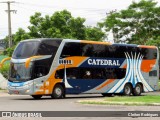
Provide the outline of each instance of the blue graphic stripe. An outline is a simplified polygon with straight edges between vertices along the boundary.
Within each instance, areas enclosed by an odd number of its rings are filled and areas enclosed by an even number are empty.
[[[130,72],[132,72],[129,70],[133,69],[131,67],[132,62],[130,61],[132,61],[128,55],[126,53],[127,61],[127,74],[124,80],[121,84],[122,85],[118,85],[120,86],[113,92],[117,92],[120,88],[126,81]],[[130,80],[130,79],[129,78],[129,80]],[[123,89],[123,88],[122,87],[122,89]]]

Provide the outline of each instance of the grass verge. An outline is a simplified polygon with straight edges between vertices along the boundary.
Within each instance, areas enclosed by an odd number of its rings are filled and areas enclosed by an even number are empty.
[[[6,92],[8,90],[0,88],[0,92],[4,92],[5,91]]]
[[[123,96],[107,97],[102,99],[92,100],[83,100],[77,101],[83,104],[90,104],[105,105],[136,105],[134,106],[139,105],[145,105],[152,106],[152,105],[156,106],[160,106],[160,96],[151,95],[148,95],[144,96],[132,96],[126,97],[128,96]]]

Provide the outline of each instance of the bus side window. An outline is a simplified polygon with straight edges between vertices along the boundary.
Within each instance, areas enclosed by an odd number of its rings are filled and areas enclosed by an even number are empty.
[[[125,77],[126,73],[126,69],[120,68],[106,68],[105,71],[106,75],[106,79],[121,79]]]
[[[78,73],[76,69],[75,68],[69,69],[69,68],[65,71],[67,71],[67,79],[76,79],[78,75],[77,73]]]
[[[85,71],[83,78],[86,79],[92,79],[92,76],[91,71],[87,71],[89,70]]]
[[[47,75],[48,71],[47,67],[45,66],[35,66],[34,73],[34,77],[37,78]]]
[[[59,69],[61,70],[57,70],[55,74],[55,78],[58,79],[63,79],[64,75],[64,69]]]
[[[149,74],[150,77],[157,77],[157,70],[152,70],[154,71],[150,71]]]
[[[60,56],[60,58],[63,58],[71,56],[81,56],[82,54],[81,50],[80,45],[79,43],[65,43],[64,47],[63,48],[62,52]]]
[[[124,78],[126,73],[126,69],[120,68],[67,68],[66,71],[66,75],[67,79],[120,79]],[[56,79],[63,79],[64,75],[64,69],[59,69],[61,70],[57,70],[55,76]]]

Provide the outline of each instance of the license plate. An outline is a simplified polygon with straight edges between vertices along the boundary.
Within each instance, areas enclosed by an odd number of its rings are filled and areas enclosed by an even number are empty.
[[[13,91],[14,94],[19,94],[19,91]]]

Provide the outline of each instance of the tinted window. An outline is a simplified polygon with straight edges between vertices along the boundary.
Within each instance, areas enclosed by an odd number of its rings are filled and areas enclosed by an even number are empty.
[[[95,44],[81,44],[82,52],[82,56],[98,57],[105,57],[106,55],[105,49],[106,51],[106,46],[105,45]]]
[[[82,52],[82,56],[87,56],[94,57],[97,56],[93,53],[95,53],[94,46],[91,44],[81,44]]]
[[[150,71],[149,74],[150,78],[151,76],[156,77],[157,75],[157,70],[152,70],[154,71]]]
[[[127,47],[125,46],[115,46],[115,50],[114,55],[115,58],[125,58],[125,52],[127,52]]]
[[[157,57],[157,50],[155,49],[153,49],[141,48],[140,51],[143,56],[143,59],[156,59]]]
[[[114,46],[115,51],[114,52],[114,58],[126,58],[125,53],[127,53],[131,56],[132,53],[134,55],[136,51],[136,47],[128,46]]]
[[[63,57],[74,56],[81,56],[82,55],[81,50],[80,44],[78,43],[66,43],[64,46],[64,47],[62,51],[61,55],[62,59]]]
[[[80,56],[95,57],[99,57],[116,58],[126,58],[125,53],[127,53],[131,56],[132,55],[134,56],[136,52],[136,55],[140,54],[143,55],[143,59],[156,59],[157,55],[157,51],[156,49],[140,48],[134,46],[130,46],[124,45],[123,46],[117,45],[111,45],[95,44],[78,43],[66,43],[62,51],[61,57],[74,56]]]
[[[44,65],[36,65],[34,69],[33,77],[36,78],[37,78],[47,75],[49,71],[49,67]]]
[[[42,41],[40,45],[38,50],[37,55],[51,55],[51,57],[44,59],[38,60],[34,62],[33,76],[31,77],[36,78],[37,78],[48,74],[54,58],[59,46],[61,42],[61,40],[45,40],[43,41]]]
[[[107,45],[109,46],[105,46],[105,57],[114,58],[116,53],[116,46],[111,46]]]
[[[118,68],[67,68],[66,70],[66,74],[68,79],[120,79],[124,78],[126,73],[126,69]],[[63,79],[64,75],[64,69],[59,69],[61,70],[57,70],[55,76],[55,78],[59,79]]]
[[[62,41],[56,40],[44,40],[46,41],[42,41],[38,49],[37,55],[55,55],[59,46],[61,42]]]
[[[140,52],[141,55],[143,55],[143,59],[145,60],[150,59],[156,59],[157,57],[157,50],[156,49],[142,48],[135,47],[129,46],[115,46],[114,49],[114,51],[110,51],[110,54],[111,52],[114,56],[112,57],[117,58],[126,58],[125,53],[127,53],[131,56],[130,57],[133,55],[134,57],[136,53],[137,56]],[[107,55],[110,56],[112,55]]]
[[[21,59],[30,57],[35,55],[37,51],[38,45],[39,47],[39,42],[37,41],[32,42],[34,41],[29,41],[27,42],[23,42],[19,43],[12,56],[14,58],[21,58]]]
[[[120,68],[106,68],[105,70],[106,78],[109,79],[120,79],[124,78],[126,73],[126,69]]]

